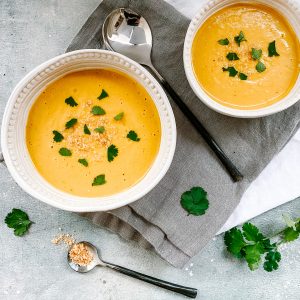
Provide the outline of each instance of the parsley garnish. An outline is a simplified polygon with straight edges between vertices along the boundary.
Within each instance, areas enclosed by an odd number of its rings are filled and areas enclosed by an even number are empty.
[[[262,54],[262,50],[260,49],[258,49],[252,48],[251,55],[254,60],[259,60],[261,58]]]
[[[78,162],[83,165],[83,166],[88,167],[88,163],[86,159],[79,159]]]
[[[263,266],[264,270],[270,272],[278,269],[281,258],[281,255],[279,251],[278,246],[284,243],[292,241],[298,238],[300,233],[300,218],[294,220],[284,215],[287,226],[284,230],[274,236],[269,238],[262,234],[256,226],[250,223],[245,223],[242,228],[243,229],[234,228],[226,232],[224,236],[224,241],[228,251],[238,258],[246,260],[251,271],[257,269],[264,258],[264,262]],[[272,237],[277,237],[277,238],[275,243],[271,243]]]
[[[205,213],[209,206],[209,202],[207,198],[207,192],[201,187],[194,187],[189,191],[187,191],[182,194],[180,203],[183,208],[190,214],[198,216],[201,215],[205,214]]]
[[[107,150],[107,157],[109,162],[113,161],[115,157],[119,156],[118,155],[118,148],[114,145],[110,145]]]
[[[64,139],[63,135],[59,132],[55,130],[53,132],[54,135],[53,140],[56,142],[60,142]]]
[[[246,41],[244,34],[241,30],[239,34],[239,35],[234,37],[235,42],[237,43],[240,48],[240,43],[244,41]]]
[[[72,154],[72,153],[69,149],[65,148],[61,148],[59,151],[59,154],[63,156],[71,156]]]
[[[103,126],[102,126],[99,127],[94,129],[95,132],[103,134],[101,133],[104,133],[105,129]]]
[[[114,120],[118,121],[122,119],[124,115],[124,112],[122,112],[118,114],[114,117]]]
[[[229,72],[229,76],[231,77],[235,77],[238,73],[238,71],[233,67],[231,67],[225,68],[224,67],[222,68],[223,72],[227,71]]]
[[[140,139],[135,131],[131,130],[127,135],[127,139],[128,138],[133,141],[137,141],[136,142],[140,141]]]
[[[72,118],[72,119],[68,121],[65,125],[65,128],[68,129],[72,127],[77,123],[77,119],[76,118]]]
[[[227,54],[226,58],[230,61],[240,60],[239,59],[239,58],[237,54],[233,52],[231,52]]]
[[[239,75],[238,75],[241,80],[247,80],[248,76],[245,74],[240,72]]]
[[[28,230],[30,226],[33,222],[29,220],[29,218],[27,214],[23,211],[19,209],[13,208],[11,212],[7,214],[6,219],[5,217],[5,222],[9,228],[13,228],[14,230],[14,234],[17,236],[23,236]]]
[[[102,90],[102,91],[100,95],[97,99],[101,100],[109,96],[107,92],[103,89]]]
[[[92,134],[91,133],[87,125],[85,123],[84,128],[84,133],[88,135]]]
[[[229,45],[229,41],[228,38],[224,38],[226,39],[222,39],[218,40],[218,43],[221,45],[226,46],[224,45]]]
[[[92,109],[91,113],[95,115],[102,115],[106,114],[105,110],[103,109],[99,106],[94,106]]]
[[[72,96],[70,98],[69,96],[66,100],[65,98],[65,103],[71,106],[72,107],[76,106],[79,104],[77,103],[76,102]]]
[[[276,47],[276,41],[274,40],[273,42],[269,43],[268,50],[268,56],[271,57],[276,56],[280,56],[278,52],[277,54]]]
[[[106,175],[102,174],[94,178],[94,180],[92,184],[92,186],[96,186],[105,184],[106,183],[105,176]]]
[[[257,72],[261,73],[265,71],[266,70],[266,66],[260,61],[259,61],[256,66],[256,68]]]

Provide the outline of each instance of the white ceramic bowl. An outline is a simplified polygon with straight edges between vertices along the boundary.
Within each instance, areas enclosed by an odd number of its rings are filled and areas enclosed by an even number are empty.
[[[173,112],[165,92],[149,72],[132,60],[122,55],[104,50],[79,50],[58,56],[44,63],[36,68],[20,81],[12,93],[7,104],[2,123],[1,142],[5,162],[11,174],[17,183],[28,193],[34,197],[50,205],[66,210],[80,212],[111,210],[128,204],[142,197],[158,184],[168,170],[173,158],[176,142],[176,127]],[[31,160],[25,141],[25,131],[29,111],[36,98],[46,86],[61,77],[71,72],[88,69],[98,69],[107,68],[118,70],[125,73],[144,86],[154,101],[160,117],[162,134],[159,152],[151,168],[142,180],[127,190],[111,196],[92,198],[79,197],[61,191],[52,186],[39,174]]]
[[[227,107],[215,101],[210,97],[206,93],[202,88],[197,79],[194,73],[192,62],[192,46],[196,33],[205,21],[209,17],[219,10],[227,6],[237,3],[258,3],[273,7],[273,8],[281,13],[288,20],[300,41],[300,0],[239,0],[205,0],[201,2],[201,8],[192,20],[189,26],[185,39],[183,56],[185,72],[190,85],[195,93],[199,98],[203,102],[212,109],[220,113],[231,116],[242,118],[251,118],[260,117],[276,113],[285,109],[296,103],[300,98],[300,75],[298,78],[293,88],[287,96],[278,102],[270,106],[263,108],[252,110],[243,110]],[[280,75],[278,79],[280,81]]]

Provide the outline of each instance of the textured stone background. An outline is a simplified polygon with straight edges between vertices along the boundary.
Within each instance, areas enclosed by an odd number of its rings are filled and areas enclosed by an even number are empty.
[[[41,299],[123,299],[138,300],[184,299],[182,297],[105,269],[99,269],[89,274],[81,275],[74,272],[66,266],[66,253],[64,247],[55,247],[49,241],[61,231],[73,234],[78,240],[90,240],[101,248],[103,257],[108,260],[160,278],[199,288],[199,299],[273,299],[283,299],[298,300],[300,293],[300,241],[287,245],[282,251],[283,257],[279,271],[267,273],[262,270],[250,272],[244,263],[237,262],[224,252],[223,236],[218,236],[182,270],[171,267],[153,253],[139,248],[135,243],[128,243],[113,234],[91,224],[75,214],[54,209],[26,195],[14,182],[5,167],[0,167],[0,299],[26,299],[30,300]],[[99,0],[0,0],[0,118],[2,118],[6,102],[14,86],[30,70],[47,59],[62,53],[94,8],[99,4]],[[272,234],[282,227],[281,214],[286,211],[299,218],[300,206],[300,198],[256,218],[253,222],[261,226],[265,233]],[[24,209],[35,223],[31,228],[29,234],[22,238],[15,237],[11,230],[7,228],[3,221],[6,215],[14,207]],[[191,11],[190,5],[197,8],[196,0],[171,0],[170,2],[187,14]]]

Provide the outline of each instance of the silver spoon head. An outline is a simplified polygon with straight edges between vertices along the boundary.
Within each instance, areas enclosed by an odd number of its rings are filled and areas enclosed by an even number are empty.
[[[110,13],[105,20],[102,27],[102,34],[103,40],[107,49],[120,53],[132,59],[141,64],[147,64],[151,61],[152,37],[151,30],[146,20],[136,12],[126,8],[118,8]]]
[[[85,241],[82,241],[72,245],[68,252],[67,258],[69,266],[75,271],[81,273],[85,273],[90,271],[96,267],[98,265],[102,265],[103,263],[100,258],[96,247],[90,243]],[[85,265],[81,265],[74,263],[70,257],[70,252],[72,249],[76,244],[84,244],[88,249],[92,255],[93,259],[92,260],[89,264]]]

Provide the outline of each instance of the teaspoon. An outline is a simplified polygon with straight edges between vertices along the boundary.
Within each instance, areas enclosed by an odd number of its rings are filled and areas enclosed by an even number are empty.
[[[194,299],[197,295],[197,289],[192,288],[179,285],[158,279],[135,271],[125,268],[121,266],[110,263],[103,260],[102,259],[99,254],[96,247],[90,243],[85,241],[82,241],[77,244],[84,244],[88,249],[92,255],[93,259],[89,264],[85,266],[81,266],[77,264],[72,261],[69,254],[72,248],[69,250],[67,260],[68,258],[68,263],[71,268],[77,272],[81,273],[85,273],[90,271],[96,267],[96,266],[107,267],[114,270],[129,276],[152,284],[172,291],[186,296]]]
[[[234,182],[242,180],[243,176],[226,155],[218,144],[193,113],[164,78],[160,74],[153,65],[151,60],[152,42],[152,35],[150,27],[145,18],[130,9],[118,8],[110,13],[105,20],[102,27],[102,34],[103,40],[107,49],[120,53],[149,68],[172,98],[174,101],[217,156],[227,170]]]

